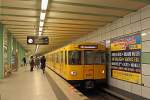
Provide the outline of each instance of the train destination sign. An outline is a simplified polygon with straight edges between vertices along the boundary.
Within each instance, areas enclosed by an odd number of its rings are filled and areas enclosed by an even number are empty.
[[[139,84],[141,84],[141,35],[139,34],[133,34],[135,35],[131,35],[118,38],[115,38],[111,40],[111,65],[112,77],[118,79],[122,80]]]
[[[49,38],[46,36],[27,36],[27,44],[41,45],[45,45],[49,44]]]
[[[79,45],[79,48],[82,49],[97,49],[99,47],[96,45]]]

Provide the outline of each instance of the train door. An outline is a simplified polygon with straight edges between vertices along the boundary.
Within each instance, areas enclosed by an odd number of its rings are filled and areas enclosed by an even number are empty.
[[[88,89],[94,88],[94,80],[93,82],[94,76],[94,63],[93,65],[94,59],[94,52],[91,50],[88,50],[84,51],[84,66],[83,71],[84,81],[85,79],[84,84],[85,88]]]
[[[87,50],[85,51],[84,52],[84,56],[83,54],[84,58],[84,62],[83,73],[84,80],[90,80],[94,78],[94,70],[93,59],[94,61],[93,51],[91,50]]]
[[[94,56],[94,79],[104,79],[105,77],[105,53],[102,51],[95,51]]]
[[[62,76],[62,71],[63,67],[62,69],[64,63],[63,62],[63,51],[61,51],[60,54],[60,73]]]

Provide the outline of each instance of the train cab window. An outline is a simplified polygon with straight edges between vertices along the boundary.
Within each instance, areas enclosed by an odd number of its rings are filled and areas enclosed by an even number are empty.
[[[84,51],[84,64],[86,65],[90,65],[94,63],[94,52],[92,51]]]
[[[68,54],[68,59],[69,65],[81,65],[81,51],[69,51]]]
[[[90,50],[92,51],[84,51],[84,63],[85,65],[98,64],[104,64],[105,62],[105,53],[104,53],[100,51],[94,51]]]
[[[61,51],[60,54],[61,55],[60,62],[63,63],[63,51]]]

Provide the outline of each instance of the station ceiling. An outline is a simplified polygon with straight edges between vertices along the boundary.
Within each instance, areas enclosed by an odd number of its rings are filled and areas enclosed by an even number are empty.
[[[46,17],[43,30],[43,35],[48,36],[50,41],[48,45],[40,45],[37,53],[42,53],[53,50],[54,49],[62,46],[76,39],[88,34],[97,29],[104,26],[109,23],[113,22],[113,21],[126,15],[129,13],[134,12],[141,8],[150,3],[150,0],[49,0],[48,8],[46,12]],[[27,51],[31,51],[33,54],[35,51],[36,46],[31,45],[27,45],[26,41],[26,37],[29,35],[35,35],[38,33],[39,23],[41,8],[41,0],[1,0],[0,7],[1,12],[0,13],[0,18],[1,16],[0,22],[2,22],[8,29],[13,35],[16,39]]]

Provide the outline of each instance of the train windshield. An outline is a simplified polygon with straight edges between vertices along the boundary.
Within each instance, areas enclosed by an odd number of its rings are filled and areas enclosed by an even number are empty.
[[[81,51],[69,51],[68,54],[68,59],[69,65],[81,65]]]
[[[84,51],[84,64],[86,65],[99,64],[105,64],[105,53],[101,51],[94,51],[90,50],[92,51]]]

